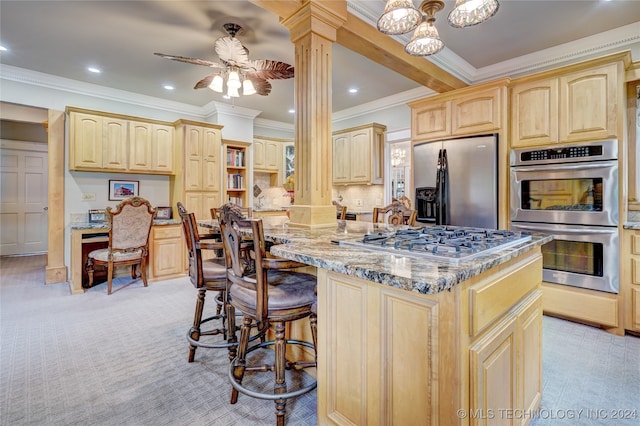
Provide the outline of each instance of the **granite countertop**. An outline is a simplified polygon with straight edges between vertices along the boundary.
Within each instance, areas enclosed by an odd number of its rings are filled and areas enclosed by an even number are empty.
[[[109,229],[106,223],[75,222],[70,225],[72,230],[95,229]],[[153,222],[153,226],[179,225],[182,222],[178,219],[155,219]]]
[[[254,208],[253,211],[256,212],[285,212],[290,209],[287,207],[271,207],[269,208]]]
[[[407,226],[394,227],[390,225],[356,221],[337,221],[336,227],[312,228],[288,227],[288,220],[263,218],[265,239],[278,243],[271,248],[272,254],[320,268],[364,279],[393,287],[424,294],[432,294],[447,290],[464,281],[552,240],[552,236],[544,234],[533,234],[531,241],[475,258],[457,265],[442,261],[386,253],[378,250],[369,250],[341,245],[334,243],[343,240],[355,238],[364,234],[382,231],[390,232]],[[217,221],[198,221],[200,226],[218,229]]]

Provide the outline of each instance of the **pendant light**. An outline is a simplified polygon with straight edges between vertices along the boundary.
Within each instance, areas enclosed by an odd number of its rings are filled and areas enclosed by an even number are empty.
[[[454,27],[462,28],[480,24],[495,15],[499,7],[499,2],[496,0],[456,0],[456,3],[453,9],[448,16],[448,23]]]

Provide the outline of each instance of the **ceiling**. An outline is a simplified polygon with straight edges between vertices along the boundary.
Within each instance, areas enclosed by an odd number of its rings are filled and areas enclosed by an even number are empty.
[[[224,1],[158,0],[132,1],[20,1],[2,0],[0,4],[0,43],[9,50],[1,53],[1,64],[73,80],[60,80],[57,84],[70,86],[83,82],[203,108],[212,102],[231,103],[209,89],[193,89],[194,84],[210,72],[206,67],[167,60],[152,54],[158,52],[218,61],[212,45],[216,38],[226,35],[222,24],[229,22],[239,23],[245,29],[237,37],[250,50],[249,59],[274,59],[294,65],[294,49],[287,29],[279,23],[278,17],[245,0]],[[567,56],[593,48],[578,40],[598,33],[597,45],[619,47],[621,38],[629,42],[628,32],[637,34],[630,42],[640,44],[640,0],[582,1],[502,0],[498,13],[488,21],[475,27],[456,29],[446,24],[446,16],[453,6],[453,0],[447,0],[443,11],[436,15],[436,25],[447,49],[429,59],[468,84],[497,77],[518,75],[526,58],[535,58],[538,52],[549,49],[558,57]],[[411,91],[420,85],[335,43],[333,53],[333,112],[340,112],[396,94]],[[258,118],[293,124],[293,80],[271,80],[274,89],[268,97],[255,95],[234,99],[235,105],[262,111]],[[385,0],[349,0],[349,12],[374,25],[385,4]],[[88,65],[102,68],[102,74],[87,73]],[[534,66],[542,66],[549,61],[531,60]],[[360,91],[355,95],[347,93],[350,87],[357,87]],[[164,90],[164,84],[174,85],[175,91]],[[622,32],[609,31],[621,27],[627,30]],[[396,37],[401,42],[407,37]]]

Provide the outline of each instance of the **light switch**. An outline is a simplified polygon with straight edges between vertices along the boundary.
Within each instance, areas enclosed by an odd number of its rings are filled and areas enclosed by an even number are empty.
[[[96,199],[96,197],[95,193],[82,193],[81,197],[82,201],[95,201]]]

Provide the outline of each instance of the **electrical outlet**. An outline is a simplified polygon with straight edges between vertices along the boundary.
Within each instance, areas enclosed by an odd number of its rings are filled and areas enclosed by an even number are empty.
[[[81,198],[82,201],[94,201],[96,200],[96,196],[95,193],[82,193]]]
[[[363,204],[363,200],[361,199],[356,199],[355,202],[356,202],[356,206],[357,206],[361,207]]]

